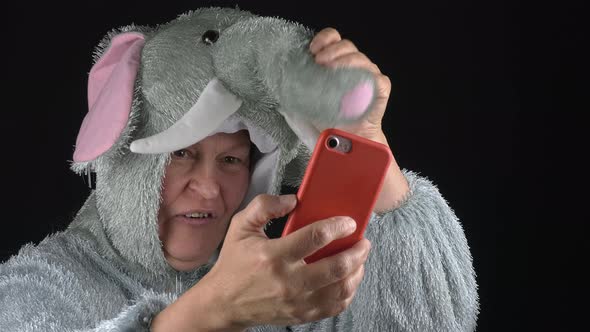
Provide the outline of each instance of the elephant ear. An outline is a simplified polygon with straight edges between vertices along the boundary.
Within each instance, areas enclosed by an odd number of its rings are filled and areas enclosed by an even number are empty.
[[[82,163],[94,160],[112,147],[121,135],[128,122],[133,100],[135,80],[139,69],[141,52],[145,43],[145,38],[143,34],[138,32],[124,32],[113,37],[107,49],[90,70],[88,84],[88,111],[81,125],[77,138],[73,159],[74,163]]]

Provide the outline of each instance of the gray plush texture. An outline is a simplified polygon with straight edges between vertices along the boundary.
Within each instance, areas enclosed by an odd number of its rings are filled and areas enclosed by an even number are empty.
[[[135,139],[153,135],[171,126],[191,107],[207,83],[214,77],[221,79],[227,88],[244,100],[237,114],[246,122],[263,130],[280,147],[279,159],[268,194],[279,194],[282,185],[298,186],[311,153],[279,112],[296,113],[321,127],[346,123],[335,116],[342,95],[360,81],[371,79],[369,73],[359,70],[328,70],[315,64],[306,50],[313,35],[312,31],[295,23],[228,8],[205,8],[181,15],[178,19],[157,27],[128,26],[109,32],[96,48],[95,61],[105,52],[112,37],[125,31],[138,31],[146,36],[129,122],[116,143],[93,161],[72,164],[72,169],[80,175],[89,169],[96,172],[96,186],[67,230],[50,235],[37,245],[27,244],[14,256],[0,266],[0,331],[147,331],[152,318],[211,269],[211,262],[189,272],[177,272],[165,262],[157,232],[157,218],[162,180],[169,154],[137,154],[129,152],[129,144]],[[351,306],[337,317],[292,327],[293,331],[474,331],[478,312],[478,294],[469,247],[459,221],[436,187],[427,179],[404,169],[412,190],[401,207],[383,214],[373,214],[365,235],[372,243],[372,252],[366,264],[365,277]],[[220,30],[219,42],[205,47],[199,37],[209,29]],[[285,330],[284,326],[261,326],[250,329],[254,331]]]

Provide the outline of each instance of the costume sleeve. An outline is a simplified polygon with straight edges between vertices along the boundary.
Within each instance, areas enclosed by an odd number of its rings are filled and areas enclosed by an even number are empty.
[[[157,294],[150,291],[147,291],[141,298],[132,305],[128,306],[115,318],[101,321],[96,328],[91,329],[92,332],[104,332],[111,331],[115,332],[124,331],[142,331],[149,332],[152,319],[161,311],[175,300],[175,297],[171,294]]]
[[[79,248],[60,234],[42,242],[38,248],[28,244],[17,254],[0,266],[0,331],[23,332],[39,331],[50,332],[89,331],[97,332],[110,331],[148,331],[152,318],[175,299],[172,294],[157,294],[149,290],[135,289],[140,295],[131,300],[124,280],[102,272],[100,267],[95,265],[97,258],[88,253],[82,253]]]
[[[404,174],[410,185],[410,192],[400,207],[380,215],[373,214],[364,236],[372,242],[371,252],[365,266],[365,275],[350,306],[338,316],[312,323],[292,327],[293,331],[474,331],[479,310],[477,288],[470,251],[462,227],[455,214],[433,184],[428,180],[413,172],[404,170]]]

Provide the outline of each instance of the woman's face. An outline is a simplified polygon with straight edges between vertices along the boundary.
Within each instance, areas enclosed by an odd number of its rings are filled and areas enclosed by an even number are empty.
[[[189,147],[172,153],[171,162],[167,166],[163,182],[162,199],[158,216],[159,230],[159,237],[162,242],[165,256],[169,264],[178,271],[185,271],[193,269],[207,262],[224,237],[231,218],[234,214],[245,196],[249,184],[250,142],[248,132],[244,130],[232,134],[220,133],[208,137]]]

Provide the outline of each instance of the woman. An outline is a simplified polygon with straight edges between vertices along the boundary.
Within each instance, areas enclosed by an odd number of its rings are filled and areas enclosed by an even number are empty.
[[[36,247],[27,246],[0,267],[0,330],[93,331],[150,330],[154,331],[241,330],[351,331],[362,330],[414,331],[474,330],[478,308],[476,287],[469,248],[457,219],[435,187],[425,179],[392,163],[364,238],[352,248],[309,265],[302,259],[335,239],[346,236],[353,230],[345,217],[319,221],[281,239],[268,239],[263,230],[268,221],[288,214],[297,205],[294,195],[277,195],[282,184],[298,185],[318,129],[331,125],[387,145],[381,126],[390,90],[389,79],[351,42],[342,38],[337,31],[328,27],[310,38],[309,31],[298,25],[233,9],[206,8],[189,13],[156,29],[130,26],[111,32],[98,47],[98,58],[89,75],[89,111],[78,136],[72,169],[79,173],[96,171],[96,187],[68,229],[49,236]]]

